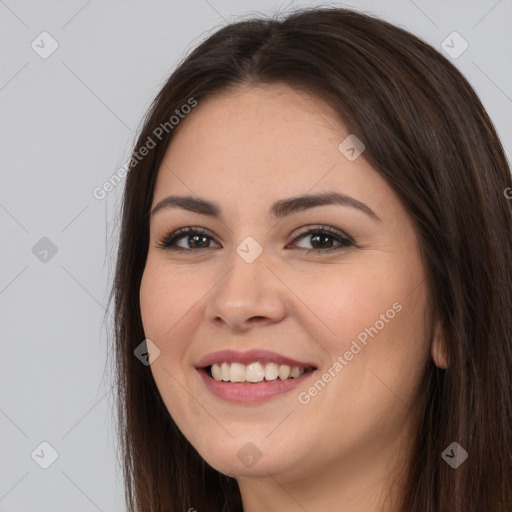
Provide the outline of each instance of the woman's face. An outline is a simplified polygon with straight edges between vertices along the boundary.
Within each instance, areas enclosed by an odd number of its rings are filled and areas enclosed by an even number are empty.
[[[149,251],[140,289],[141,311],[145,335],[159,350],[149,343],[152,361],[150,368],[169,413],[188,440],[211,466],[236,478],[276,476],[281,483],[314,475],[349,475],[358,470],[386,466],[412,432],[421,393],[421,378],[430,353],[430,329],[426,276],[413,226],[393,191],[359,154],[355,143],[324,102],[283,85],[241,88],[201,101],[181,124],[159,170],[152,209],[168,196],[189,196],[189,202],[169,203],[151,215]],[[157,245],[172,232],[188,227],[201,229],[201,233],[183,233],[166,249]],[[350,198],[324,204],[294,197],[337,194]],[[213,379],[204,367],[217,362]],[[200,200],[215,204],[218,210],[196,204]],[[297,374],[306,372],[295,380],[285,376],[291,371]]]

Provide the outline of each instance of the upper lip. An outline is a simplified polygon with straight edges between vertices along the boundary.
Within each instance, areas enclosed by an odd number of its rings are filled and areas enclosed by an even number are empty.
[[[228,349],[211,353],[206,355],[196,364],[196,368],[204,368],[216,363],[220,364],[224,362],[233,363],[237,362],[246,365],[256,362],[265,363],[270,363],[283,364],[305,368],[311,367],[316,368],[314,364],[309,362],[299,361],[285,356],[275,352],[259,349],[255,349],[243,352]]]

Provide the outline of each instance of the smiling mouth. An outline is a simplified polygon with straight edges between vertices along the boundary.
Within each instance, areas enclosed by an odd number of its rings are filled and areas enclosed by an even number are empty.
[[[303,367],[299,366],[292,366],[284,364],[255,362],[247,365],[240,363],[221,362],[203,368],[207,375],[214,380],[219,382],[234,383],[251,383],[255,384],[263,382],[276,382],[297,379],[306,374],[313,372],[316,368],[312,366]]]

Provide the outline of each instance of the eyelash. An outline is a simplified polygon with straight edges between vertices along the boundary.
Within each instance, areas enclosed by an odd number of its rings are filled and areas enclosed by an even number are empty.
[[[206,230],[199,228],[185,227],[187,228],[181,228],[165,236],[158,241],[157,248],[178,252],[189,253],[193,251],[197,252],[210,249],[211,248],[187,249],[174,245],[176,241],[187,236],[198,235],[202,235],[208,238],[213,239]],[[298,233],[294,240],[301,237],[305,237],[309,235],[318,234],[326,234],[333,237],[343,245],[326,249],[309,249],[299,248],[299,250],[309,253],[314,252],[319,253],[334,252],[355,245],[354,241],[349,237],[343,233],[328,226],[322,226]]]

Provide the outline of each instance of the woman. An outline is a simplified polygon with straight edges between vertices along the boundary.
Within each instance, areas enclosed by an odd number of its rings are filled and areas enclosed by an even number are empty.
[[[117,268],[111,299],[115,299],[115,344],[120,430],[129,511],[280,511],[503,512],[512,510],[512,314],[512,227],[509,166],[491,121],[469,83],[443,56],[413,35],[377,18],[340,8],[298,10],[284,19],[255,19],[224,26],[196,48],[177,68],[153,102],[135,147],[125,188]]]

